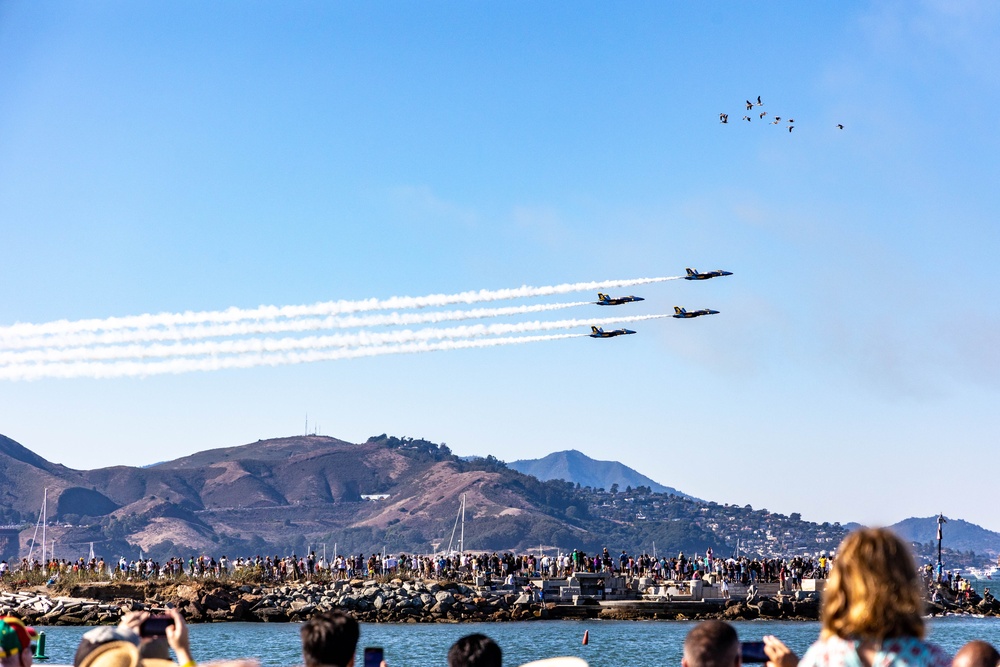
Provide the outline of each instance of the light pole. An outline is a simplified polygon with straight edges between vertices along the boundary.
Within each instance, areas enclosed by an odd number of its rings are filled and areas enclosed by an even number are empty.
[[[943,531],[942,529],[943,525],[947,520],[944,518],[943,513],[938,515],[937,522],[937,582],[940,583],[942,579],[942,575],[943,571],[942,566],[942,547]]]

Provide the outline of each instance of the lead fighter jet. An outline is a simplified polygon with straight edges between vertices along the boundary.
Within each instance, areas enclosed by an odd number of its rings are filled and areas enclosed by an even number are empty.
[[[601,328],[596,326],[592,326],[592,332],[589,337],[598,338],[608,338],[618,336],[620,335],[635,334],[636,331],[625,329],[621,329],[606,331]]]
[[[686,280],[704,280],[716,277],[733,275],[731,272],[720,270],[712,271],[704,273],[699,273],[696,269],[686,268],[687,273]]]
[[[708,309],[704,309],[688,312],[685,308],[674,306],[675,314],[671,317],[678,318],[685,318],[683,319],[698,317],[704,315],[718,314],[720,311]]]
[[[600,305],[619,305],[630,302],[644,301],[644,298],[634,296],[614,297],[610,297],[609,295],[602,293],[598,293],[598,301],[593,303]]]

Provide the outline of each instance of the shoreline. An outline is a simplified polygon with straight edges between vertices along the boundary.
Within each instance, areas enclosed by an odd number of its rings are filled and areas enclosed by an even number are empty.
[[[511,622],[566,619],[649,620],[765,620],[818,621],[820,604],[818,595],[801,597],[786,595],[748,599],[667,600],[608,600],[580,599],[571,604],[539,601],[537,593],[478,589],[453,581],[404,581],[398,578],[388,582],[356,579],[350,581],[300,582],[269,586],[237,582],[199,581],[82,583],[57,592],[55,588],[37,587],[16,591],[0,590],[0,613],[13,613],[29,624],[56,626],[87,626],[116,624],[124,613],[137,610],[162,611],[169,603],[178,608],[190,623],[241,622],[283,623],[304,621],[317,614],[338,608],[352,613],[363,623],[426,623]],[[927,604],[931,617],[949,613],[1000,617],[1000,603],[984,601],[970,606]]]

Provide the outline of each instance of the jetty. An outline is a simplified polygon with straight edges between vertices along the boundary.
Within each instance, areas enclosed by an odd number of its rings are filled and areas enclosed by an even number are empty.
[[[0,614],[12,613],[35,625],[96,625],[117,623],[123,614],[137,610],[161,612],[171,605],[179,609],[190,622],[298,622],[333,609],[347,610],[364,622],[437,623],[525,621],[552,619],[632,619],[697,620],[715,618],[730,620],[818,620],[824,580],[803,580],[800,590],[781,590],[777,582],[746,586],[705,580],[669,581],[622,577],[609,573],[577,573],[564,578],[511,578],[500,586],[479,578],[469,583],[436,580],[388,579],[317,580],[268,585],[221,580],[139,581],[86,582],[57,591],[44,586],[0,593]],[[990,596],[962,601],[938,597],[927,606],[930,614],[961,613],[1000,617],[1000,603]]]

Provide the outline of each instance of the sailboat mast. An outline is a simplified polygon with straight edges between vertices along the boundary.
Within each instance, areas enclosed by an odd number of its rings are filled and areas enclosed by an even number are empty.
[[[44,570],[46,561],[45,557],[46,535],[47,511],[47,488],[45,488],[43,496],[42,515],[43,515],[42,522],[42,539],[41,560]]]
[[[462,498],[461,511],[461,525],[460,548],[460,552],[463,553],[465,552],[464,545],[464,528],[465,520],[466,498],[466,494],[463,494]]]

